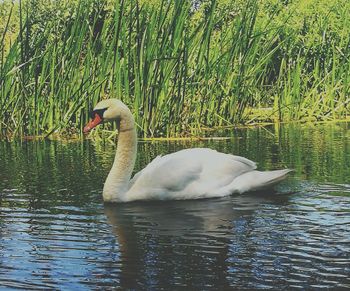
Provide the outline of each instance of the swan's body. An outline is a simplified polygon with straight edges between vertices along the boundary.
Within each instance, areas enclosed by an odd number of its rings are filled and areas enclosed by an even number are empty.
[[[137,137],[132,114],[129,110],[120,100],[110,99],[99,102],[93,110],[93,119],[84,129],[85,133],[103,121],[117,121],[119,134],[117,151],[113,165],[104,185],[103,194],[104,200],[110,202],[123,202],[152,199],[162,200],[171,199],[191,199],[215,197],[220,197],[232,194],[262,189],[271,186],[284,179],[291,170],[256,171],[256,164],[246,158],[222,153],[206,148],[194,148],[184,150],[156,158],[142,170],[136,174],[130,180],[136,159],[137,145]]]

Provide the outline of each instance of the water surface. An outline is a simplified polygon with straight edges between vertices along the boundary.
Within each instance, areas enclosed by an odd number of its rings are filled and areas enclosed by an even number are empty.
[[[121,288],[163,290],[185,287],[190,290],[246,288],[250,289],[269,288],[277,290],[284,288],[316,289],[325,288],[350,288],[350,144],[349,123],[310,126],[300,125],[237,130],[218,134],[231,135],[230,139],[222,141],[140,143],[136,171],[140,169],[156,156],[189,147],[207,147],[244,156],[258,162],[259,169],[295,168],[294,175],[274,190],[230,196],[225,198],[184,201],[139,202],[104,206],[101,196],[101,189],[112,162],[115,149],[110,143],[46,141],[0,142],[0,289],[61,289],[80,290]]]

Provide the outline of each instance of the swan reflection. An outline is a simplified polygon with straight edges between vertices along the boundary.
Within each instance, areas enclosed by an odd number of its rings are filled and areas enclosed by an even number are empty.
[[[254,240],[254,228],[256,224],[252,223],[261,206],[267,203],[272,204],[284,204],[288,199],[288,195],[259,193],[215,199],[156,202],[138,202],[123,204],[106,204],[104,210],[117,241],[121,257],[120,278],[120,286],[124,288],[140,288],[144,283],[149,287],[163,286],[167,284],[182,287],[205,288],[204,283],[218,287],[225,288],[230,288],[230,263],[235,255],[232,241],[249,241]],[[250,257],[255,257],[252,252]]]

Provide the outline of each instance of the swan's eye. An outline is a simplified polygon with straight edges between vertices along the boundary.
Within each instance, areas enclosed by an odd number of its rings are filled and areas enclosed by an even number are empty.
[[[97,109],[90,112],[90,115],[91,119],[94,119],[96,114],[98,114],[101,119],[103,119],[103,115],[104,113],[107,109],[108,108],[105,108],[101,109]]]

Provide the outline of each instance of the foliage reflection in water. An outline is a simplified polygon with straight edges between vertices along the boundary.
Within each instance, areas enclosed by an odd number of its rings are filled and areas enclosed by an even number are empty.
[[[9,287],[31,289],[87,289],[120,286],[125,288],[148,289],[188,286],[193,289],[209,289],[214,286],[224,289],[235,287],[258,288],[274,288],[337,287],[350,288],[350,233],[350,187],[349,183],[350,161],[349,124],[344,123],[312,126],[295,126],[238,130],[232,131],[232,139],[221,141],[204,141],[192,143],[168,142],[140,143],[136,170],[140,169],[156,156],[191,146],[207,147],[244,156],[258,162],[260,170],[287,167],[296,169],[295,175],[273,191],[235,195],[226,198],[184,201],[140,202],[104,206],[101,197],[101,188],[112,163],[115,147],[109,144],[85,142],[0,142],[0,288]]]

